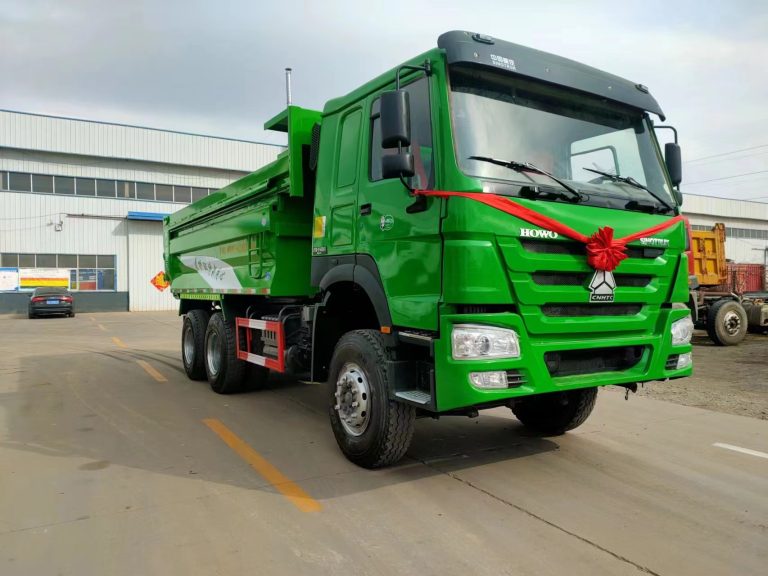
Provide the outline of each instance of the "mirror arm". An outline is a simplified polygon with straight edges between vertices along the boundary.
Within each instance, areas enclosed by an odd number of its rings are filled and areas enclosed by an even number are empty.
[[[654,130],[661,129],[669,129],[673,131],[674,137],[674,143],[678,145],[678,133],[675,127],[674,127],[670,125],[657,125],[659,126],[654,126]]]
[[[419,70],[424,72],[426,76],[430,76],[432,71],[431,62],[427,59],[422,66],[404,65],[397,68],[396,75],[396,90],[401,90],[401,81],[400,77],[403,70]]]

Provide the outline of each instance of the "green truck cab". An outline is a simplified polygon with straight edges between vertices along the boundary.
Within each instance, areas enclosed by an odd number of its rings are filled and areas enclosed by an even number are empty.
[[[225,394],[264,382],[270,370],[328,382],[328,406],[332,429],[345,456],[365,468],[393,464],[407,452],[417,416],[476,415],[479,409],[506,406],[530,429],[546,434],[560,434],[581,424],[593,409],[598,386],[619,385],[633,390],[640,382],[687,377],[692,369],[685,226],[680,220],[680,148],[668,143],[662,155],[650,114],[665,117],[646,87],[566,59],[478,34],[454,30],[439,37],[438,46],[325,105],[323,113],[290,106],[264,127],[288,133],[288,148],[274,162],[168,217],[164,225],[166,272],[183,315],[182,360],[190,378],[208,380],[215,391]],[[629,237],[616,270],[592,268],[585,243],[568,236],[568,230],[588,237],[608,226],[617,239]]]

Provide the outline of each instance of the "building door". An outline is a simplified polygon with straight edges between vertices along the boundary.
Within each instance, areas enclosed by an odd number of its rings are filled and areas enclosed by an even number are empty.
[[[173,310],[177,308],[178,303],[172,296],[169,288],[161,292],[150,282],[160,271],[164,271],[162,222],[128,220],[128,267],[129,311]]]

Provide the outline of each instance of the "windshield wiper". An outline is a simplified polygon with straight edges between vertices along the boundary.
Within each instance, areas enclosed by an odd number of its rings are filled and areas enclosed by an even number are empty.
[[[651,190],[630,176],[624,177],[600,170],[584,167],[583,169],[603,176],[608,178],[615,182],[621,182],[646,191],[647,192],[660,203],[662,204],[667,211],[674,212],[674,208],[665,202],[661,197]]]
[[[583,200],[583,196],[574,188],[550,173],[528,162],[506,161],[484,156],[471,156],[468,158],[486,162],[505,167],[521,173],[528,172],[537,173],[548,177],[557,183],[572,195],[577,202]]]

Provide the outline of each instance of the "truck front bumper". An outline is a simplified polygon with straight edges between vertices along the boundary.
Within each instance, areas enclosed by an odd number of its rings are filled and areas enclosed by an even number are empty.
[[[692,374],[692,365],[678,369],[678,356],[691,353],[692,344],[672,345],[671,325],[690,313],[687,309],[663,308],[660,313],[652,333],[632,332],[615,332],[601,335],[572,333],[566,334],[528,335],[521,317],[514,313],[441,315],[440,338],[435,343],[435,399],[438,412],[498,403],[523,396],[597,386],[628,384],[688,376]],[[519,336],[520,354],[518,358],[472,360],[454,360],[450,343],[454,324],[474,324],[513,329]],[[470,374],[486,371],[504,371],[509,375],[510,387],[499,389],[481,389],[472,384]]]

